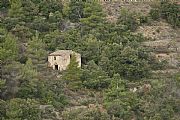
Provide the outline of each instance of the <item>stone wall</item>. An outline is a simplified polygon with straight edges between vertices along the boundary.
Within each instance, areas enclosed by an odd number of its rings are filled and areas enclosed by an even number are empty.
[[[56,69],[55,65],[59,66],[58,67],[58,70],[63,71],[61,70],[66,70],[67,67],[70,63],[70,58],[72,54],[74,54],[76,57],[76,59],[79,65],[80,68],[81,66],[81,55],[76,53],[73,53],[71,54],[57,55],[53,56],[53,55],[48,56],[48,67],[53,67],[51,68]]]

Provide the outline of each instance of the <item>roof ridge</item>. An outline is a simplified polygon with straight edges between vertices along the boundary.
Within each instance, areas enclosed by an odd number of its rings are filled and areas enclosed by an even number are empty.
[[[48,55],[63,55],[68,54],[77,53],[75,51],[71,50],[57,50],[53,52]]]

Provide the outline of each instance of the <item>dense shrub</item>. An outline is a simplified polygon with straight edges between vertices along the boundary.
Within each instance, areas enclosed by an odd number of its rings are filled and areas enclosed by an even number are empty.
[[[160,13],[159,9],[151,9],[149,15],[150,13],[151,18],[154,20],[159,20],[160,18]]]
[[[179,17],[180,13],[179,5],[177,3],[173,3],[168,1],[162,1],[160,4],[160,6],[156,7],[152,9],[151,8],[150,15],[153,18],[151,19],[158,20],[159,18],[163,18],[164,19],[175,28],[176,28],[180,27],[180,21]]]

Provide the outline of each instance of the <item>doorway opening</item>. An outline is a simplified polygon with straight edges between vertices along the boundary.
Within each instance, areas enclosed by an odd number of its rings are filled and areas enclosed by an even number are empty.
[[[55,65],[55,70],[58,70],[58,65]]]

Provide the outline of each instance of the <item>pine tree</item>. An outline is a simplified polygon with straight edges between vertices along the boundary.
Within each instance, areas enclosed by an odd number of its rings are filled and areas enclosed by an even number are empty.
[[[81,68],[80,68],[76,59],[76,56],[73,54],[71,58],[70,63],[67,68],[63,75],[63,79],[67,81],[68,84],[70,84],[70,86],[75,87],[80,87],[78,86],[82,83],[80,82],[82,73]]]
[[[115,74],[112,79],[111,82],[111,86],[110,84],[109,89],[106,90],[105,95],[105,104],[107,108],[108,113],[113,116],[125,119],[130,119],[135,114],[132,111],[137,108],[138,108],[138,102],[137,95],[134,93],[133,93],[126,89],[126,84],[125,80],[122,80],[119,74]],[[138,109],[137,110],[138,112]]]
[[[38,70],[41,69],[43,69],[45,67],[46,61],[47,53],[45,49],[46,46],[45,45],[42,39],[39,38],[39,34],[37,33],[36,32],[36,36],[32,37],[32,40],[29,40],[27,52],[27,56],[32,59],[32,63],[35,65],[38,65],[36,66]]]
[[[37,75],[37,71],[33,68],[32,60],[29,58],[26,62],[26,63],[22,69],[22,75],[23,79],[30,80],[34,79]]]
[[[121,15],[118,19],[117,23],[120,24],[125,25],[126,26],[128,30],[135,31],[137,28],[139,24],[138,21],[138,14],[134,12],[129,12],[128,10],[124,9],[121,10]]]
[[[83,18],[80,19],[81,25],[82,25],[81,28],[82,34],[85,34],[90,32],[90,31],[94,34],[95,34],[99,33],[103,28],[104,30],[103,25],[104,22],[105,24],[105,14],[103,13],[101,5],[96,1],[92,1],[90,2],[85,2],[84,8],[83,11]]]
[[[21,78],[21,74],[20,70],[22,67],[23,66],[19,63],[14,61],[11,61],[11,63],[3,66],[3,74],[2,79],[6,80],[5,81],[5,84],[4,84],[0,97],[1,95],[2,99],[10,99],[15,97],[18,91],[18,87],[19,81]]]
[[[9,33],[10,34],[6,34],[5,37],[4,41],[0,46],[0,58],[3,62],[7,62],[13,60],[15,60],[17,58],[18,52],[17,44],[17,40],[13,35]]]
[[[7,119],[12,119],[16,120],[25,119],[29,119],[33,120],[37,119],[41,119],[40,113],[39,104],[36,100],[32,99],[26,99],[28,100],[17,98],[13,99],[9,100],[11,101],[7,101],[7,104],[6,108],[7,110],[6,115]]]
[[[9,1],[10,0],[1,0],[0,3],[0,10],[4,10],[8,8],[10,4]]]
[[[34,3],[33,4],[32,0],[22,0],[22,6],[23,6],[22,10],[23,8],[22,12],[25,17],[24,16],[23,21],[28,22],[32,22],[32,21],[35,15],[36,16],[37,16],[39,11],[39,7]]]
[[[79,22],[82,17],[83,19],[83,12],[84,2],[83,1],[71,0],[68,7],[68,16],[71,22]]]
[[[58,12],[62,13],[63,5],[61,0],[44,0],[39,3],[39,7],[40,13],[44,16],[48,18],[49,14],[51,13],[55,13],[56,11],[60,11]]]
[[[123,93],[125,90],[125,81],[121,79],[120,75],[118,74],[114,74],[114,75],[111,80],[111,84],[110,84],[109,88],[106,93],[106,99],[105,100],[110,102],[111,101],[112,101],[119,98],[122,91]]]
[[[110,83],[110,79],[106,72],[102,70],[102,68],[97,65],[94,61],[91,61],[87,63],[87,67],[88,68],[84,69],[82,78],[83,80],[83,86],[87,88],[92,89],[100,90],[104,88],[108,88],[108,87]]]
[[[34,69],[31,59],[29,58],[26,62],[26,64],[22,67],[21,72],[21,77],[22,77],[20,81],[19,89],[18,93],[18,97],[25,98],[29,98],[27,97],[31,98],[37,94],[34,92],[37,92],[37,81],[38,81],[37,77],[38,73],[37,73],[36,69]]]
[[[22,11],[23,13],[22,5],[22,1],[20,0],[10,0],[10,8],[8,12],[10,13],[8,13],[10,17],[18,18],[23,16]]]

